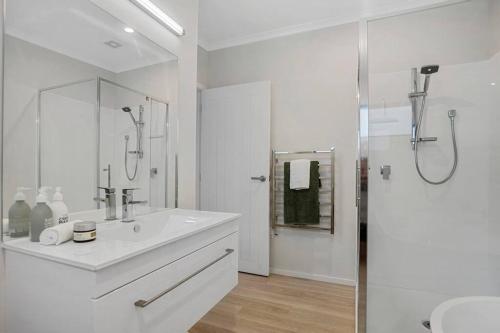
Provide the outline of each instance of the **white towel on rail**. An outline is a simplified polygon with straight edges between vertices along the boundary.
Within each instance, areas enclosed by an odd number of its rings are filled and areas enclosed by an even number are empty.
[[[300,159],[296,160],[292,160],[290,163],[290,189],[299,190],[308,189],[310,185],[310,169],[311,161],[306,159]]]

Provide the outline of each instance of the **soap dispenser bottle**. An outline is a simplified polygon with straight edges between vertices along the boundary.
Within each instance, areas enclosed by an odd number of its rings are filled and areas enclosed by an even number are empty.
[[[47,205],[47,201],[48,201],[46,192],[47,188],[40,188],[39,193],[36,199],[36,206],[32,209],[30,217],[30,240],[33,242],[39,242],[39,238],[42,231],[45,229],[53,226],[53,214],[51,208]]]
[[[9,226],[9,233],[10,237],[14,238],[25,237],[29,235],[30,219],[31,210],[30,206],[26,202],[26,195],[22,192],[25,190],[29,190],[29,188],[18,187],[16,195],[14,197],[14,204],[10,208],[8,212]]]
[[[53,214],[54,224],[55,225],[66,223],[69,221],[68,210],[67,206],[66,205],[63,200],[62,188],[60,187],[56,187],[56,190],[53,196],[53,198],[52,203],[48,205],[51,209]]]

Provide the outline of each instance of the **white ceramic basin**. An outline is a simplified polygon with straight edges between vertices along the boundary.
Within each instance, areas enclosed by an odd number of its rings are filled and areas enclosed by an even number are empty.
[[[458,298],[447,301],[438,306],[433,312],[431,316],[431,323],[432,333],[496,333],[500,332],[500,297],[466,297],[464,298]]]
[[[106,223],[98,225],[98,234],[101,240],[112,240],[130,242],[141,242],[148,241],[155,238],[162,237],[165,233],[172,234],[193,228],[193,224],[202,223],[210,221],[210,217],[196,216],[194,213],[190,215],[172,214],[164,214],[161,212],[159,213],[135,217],[135,221],[127,223],[118,222],[112,223]]]
[[[105,221],[106,214],[106,210],[107,209],[103,208],[98,210],[91,210],[72,213],[70,215],[70,220],[89,220],[99,222]],[[145,215],[163,211],[169,210],[165,208],[154,208],[147,206],[138,205],[133,207],[134,211],[134,216],[139,217]],[[116,209],[117,219],[120,220],[121,218],[122,209],[120,205]]]

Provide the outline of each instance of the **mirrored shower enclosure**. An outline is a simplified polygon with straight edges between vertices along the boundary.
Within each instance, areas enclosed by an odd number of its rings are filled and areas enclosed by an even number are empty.
[[[360,270],[358,332],[379,333],[425,333],[430,331],[426,325],[434,308],[448,299],[466,296],[500,296],[500,142],[498,138],[500,120],[500,1],[479,0],[461,2],[363,22],[360,26],[360,148],[359,172]],[[419,133],[415,134],[415,125],[420,126]]]
[[[65,200],[73,211],[79,211],[100,208],[102,204],[94,198],[103,197],[102,187],[114,187],[119,195],[122,188],[138,188],[135,195],[138,200],[145,201],[152,207],[168,207],[168,158],[170,149],[168,139],[169,120],[168,113],[168,103],[102,77],[93,79],[69,83],[55,87],[41,89],[38,95],[38,186],[58,186],[73,190],[65,192]]]

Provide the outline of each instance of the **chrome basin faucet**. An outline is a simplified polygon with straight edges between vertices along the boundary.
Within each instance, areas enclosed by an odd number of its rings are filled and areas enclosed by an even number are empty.
[[[105,198],[101,198],[99,197],[94,198],[95,201],[104,202],[106,207],[106,219],[104,220],[115,220],[117,219],[116,214],[116,196],[115,192],[116,192],[115,188],[107,187],[99,187],[99,189],[101,189],[105,191]]]
[[[122,222],[126,223],[135,221],[134,217],[133,206],[137,204],[145,204],[148,202],[146,201],[134,201],[133,198],[133,191],[138,189],[136,188],[126,188],[122,189]]]
[[[97,187],[105,191],[105,198],[96,197],[93,201],[104,202],[106,207],[106,216],[105,220],[111,221],[117,219],[116,214],[116,189],[111,186],[111,166],[109,163],[107,169],[102,170],[108,173],[107,179],[108,183],[108,187]]]

